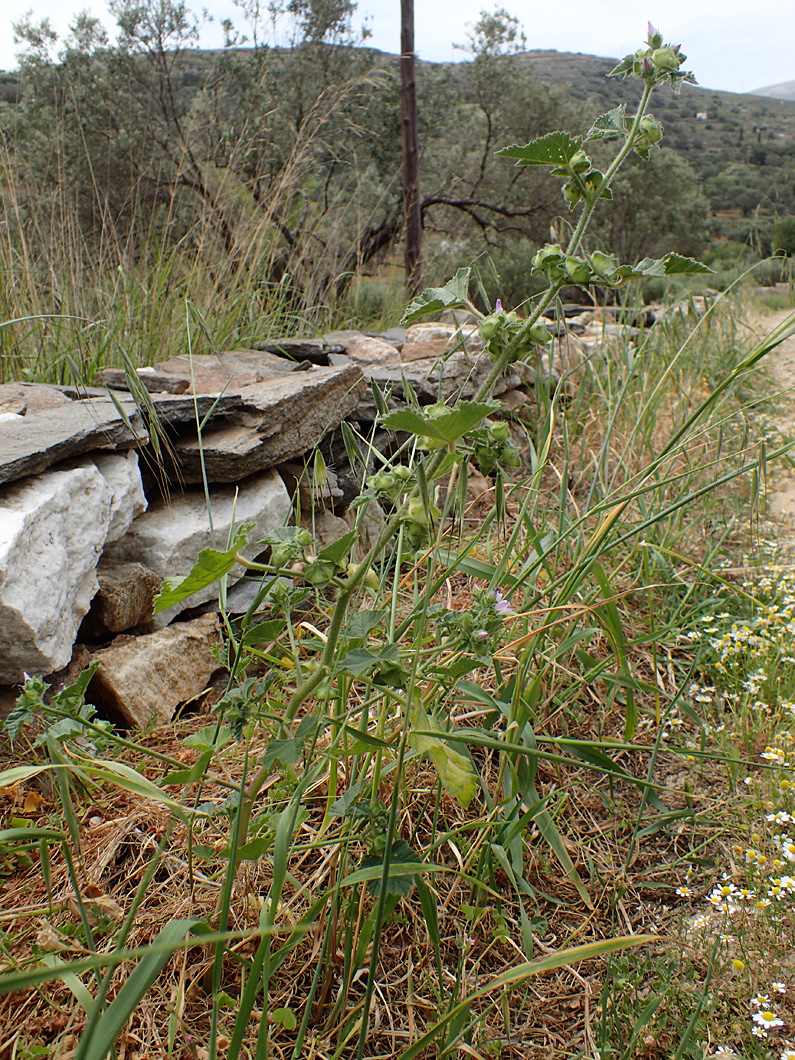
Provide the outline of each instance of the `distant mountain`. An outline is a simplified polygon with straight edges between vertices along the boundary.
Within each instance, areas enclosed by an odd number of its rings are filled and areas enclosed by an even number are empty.
[[[795,101],[795,80],[785,82],[753,90],[752,94],[761,96],[789,101]]]

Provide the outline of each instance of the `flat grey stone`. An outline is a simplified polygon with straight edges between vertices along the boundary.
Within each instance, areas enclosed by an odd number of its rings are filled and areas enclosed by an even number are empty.
[[[96,450],[128,448],[145,444],[149,440],[141,417],[132,401],[124,403],[125,420],[111,400],[107,397],[99,400],[74,401],[34,411],[0,422],[0,485],[37,474],[66,459]]]
[[[403,378],[407,380],[421,404],[473,398],[491,370],[492,363],[486,353],[471,357],[462,352],[452,354],[441,360],[434,358],[414,361],[403,365],[401,369],[394,369],[382,366],[366,366],[362,368],[365,379],[375,381],[382,390],[391,390],[394,405],[404,401]],[[498,396],[520,385],[521,381],[513,370],[508,370],[496,383],[494,394]],[[374,421],[376,413],[375,403],[369,394],[360,403],[355,418],[365,421]]]
[[[196,432],[183,431],[173,442],[174,457],[167,462],[166,471],[188,484],[202,481],[202,456],[209,481],[218,483],[237,482],[251,474],[305,454],[313,448],[324,434],[357,408],[363,388],[361,371],[357,366],[338,368],[314,368],[309,372],[284,374],[261,383],[243,387],[234,395],[226,395],[235,405],[226,405],[210,419],[202,434],[201,446]],[[173,425],[175,404],[184,398],[154,400],[158,412]]]

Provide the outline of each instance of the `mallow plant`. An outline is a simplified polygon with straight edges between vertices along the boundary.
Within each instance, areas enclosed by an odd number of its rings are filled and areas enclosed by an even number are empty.
[[[498,153],[519,166],[544,167],[560,181],[569,237],[538,249],[532,265],[547,287],[515,313],[498,304],[484,313],[473,298],[471,270],[463,267],[442,287],[426,289],[407,306],[406,324],[448,310],[468,310],[490,363],[474,398],[421,406],[404,379],[405,408],[390,409],[388,396],[373,384],[379,430],[395,432],[389,458],[343,423],[341,429],[351,465],[362,472],[352,531],[322,549],[300,525],[272,531],[262,543],[263,563],[242,557],[251,526],[239,526],[224,549],[204,549],[188,576],[166,580],[155,607],[163,611],[242,567],[260,586],[242,621],[227,619],[223,658],[230,678],[214,724],[192,739],[199,760],[162,777],[166,803],[195,835],[213,818],[226,817],[226,842],[195,852],[226,859],[216,905],[202,917],[176,922],[164,932],[110,1005],[105,998],[115,964],[132,958],[125,945],[132,918],[120,927],[112,953],[88,961],[99,981],[77,1057],[102,1057],[172,951],[191,945],[207,945],[213,952],[205,981],[212,1004],[207,1057],[267,1056],[274,1022],[291,1029],[292,1057],[300,1057],[308,1041],[310,1014],[336,983],[325,1026],[335,1029],[337,1055],[364,1057],[385,922],[415,887],[434,952],[436,1008],[400,1056],[408,1060],[433,1045],[445,1056],[493,1008],[532,974],[643,941],[643,936],[615,938],[533,958],[533,918],[524,907],[539,901],[524,872],[527,839],[533,831],[559,865],[579,902],[593,904],[556,822],[552,802],[535,787],[538,762],[577,764],[639,788],[643,805],[667,812],[651,780],[632,777],[609,752],[633,750],[638,712],[633,694],[644,686],[633,677],[613,593],[599,561],[616,543],[649,529],[688,501],[686,495],[627,529],[620,516],[665,476],[665,464],[733,382],[785,336],[782,331],[760,345],[681,422],[670,439],[624,486],[551,534],[526,537],[554,432],[557,394],[548,399],[545,425],[524,490],[513,493],[512,529],[506,526],[499,554],[488,563],[477,553],[506,514],[505,475],[520,464],[516,439],[493,392],[502,374],[515,362],[536,363],[552,342],[550,322],[563,287],[613,291],[636,279],[710,272],[703,264],[674,252],[630,264],[586,243],[593,212],[611,198],[611,181],[632,151],[646,160],[661,140],[664,130],[647,108],[654,89],[694,82],[682,53],[650,25],[646,43],[611,72],[641,85],[635,113],[620,105],[598,117],[583,136],[557,131]],[[504,875],[517,897],[523,962],[471,989],[445,985],[437,903],[440,874],[449,870],[438,852],[452,835],[443,824],[442,801],[451,797],[478,822],[455,833],[467,855],[458,871],[477,920],[489,879]],[[548,667],[556,660],[553,633],[568,654],[600,628],[614,647],[625,715],[623,744],[554,737],[536,729],[534,712]],[[326,793],[318,842],[329,842],[334,869],[327,887],[316,887],[301,918],[281,919],[292,856],[311,794],[322,780]],[[231,1027],[220,1032],[230,957],[232,909],[242,863],[255,863],[268,854],[271,873],[250,955],[243,963]],[[280,1007],[269,1021],[279,969],[315,924],[322,935],[318,961],[298,1018]],[[397,823],[407,776],[425,760],[439,779],[430,799],[431,839],[403,838]],[[459,534],[470,463],[495,477],[495,503],[475,535]],[[439,591],[457,570],[481,581],[464,611]],[[453,724],[450,714],[457,696],[478,707],[479,726]],[[127,774],[85,760],[80,773],[110,782]],[[603,141],[616,147],[611,161],[599,169],[588,152]],[[230,793],[222,807],[202,795],[215,776]],[[226,764],[236,740],[242,769],[235,780]],[[14,714],[15,733],[24,725],[25,703],[42,703],[31,693]],[[68,965],[37,970],[35,982],[65,974]],[[609,669],[586,656],[592,681]],[[552,564],[565,537],[570,543],[565,564]],[[311,472],[320,486],[326,469],[318,455]],[[0,989],[20,989],[21,979],[12,973]],[[341,972],[331,969],[339,945],[345,953]],[[574,618],[594,612],[585,629],[575,629]],[[480,767],[486,754],[493,766],[487,778]],[[174,799],[173,785],[184,785],[184,799]]]

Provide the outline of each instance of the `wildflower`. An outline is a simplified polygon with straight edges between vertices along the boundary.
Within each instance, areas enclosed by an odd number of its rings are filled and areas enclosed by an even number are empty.
[[[678,896],[683,897],[691,897],[694,893],[690,887],[684,886],[677,887],[675,892]]]
[[[494,596],[495,602],[494,606],[496,613],[503,616],[512,613],[509,602],[497,588],[492,590]]]
[[[758,994],[750,999],[750,1004],[757,1008],[766,1008],[770,1006],[770,999],[768,995],[762,994]]]
[[[767,746],[765,751],[761,753],[761,757],[769,761],[782,765],[786,764],[786,757],[785,753],[782,749],[771,746]]]
[[[693,919],[691,923],[691,928],[697,931],[707,926],[709,922],[708,916],[701,914]]]
[[[784,1021],[779,1018],[774,1012],[765,1009],[757,1012],[752,1016],[753,1021],[759,1026],[767,1030],[778,1027],[784,1026]]]
[[[754,1036],[761,1039],[767,1038],[767,1031],[760,1026],[754,1025],[751,1029]]]
[[[715,895],[719,895],[723,898],[727,898],[734,895],[736,893],[737,889],[733,883],[724,883],[723,885],[714,887],[712,894]]]
[[[744,962],[738,959],[734,959],[731,963],[731,966],[735,971],[740,972],[744,971],[745,967]]]
[[[782,842],[781,851],[784,856],[787,860],[792,862],[795,861],[795,841],[788,838]]]
[[[786,994],[786,983],[778,981],[774,981],[772,984],[772,989],[778,993],[782,994]]]
[[[791,1049],[785,1049],[780,1055],[780,1060],[795,1060],[795,1050]]]
[[[767,815],[766,819],[768,822],[787,823],[792,822],[793,819],[791,815],[785,811],[781,810]]]
[[[755,897],[755,893],[753,890],[746,888],[740,888],[735,897],[742,901],[742,900],[749,901]]]

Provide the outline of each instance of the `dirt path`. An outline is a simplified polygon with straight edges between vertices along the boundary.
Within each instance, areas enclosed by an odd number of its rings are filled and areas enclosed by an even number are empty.
[[[767,358],[768,368],[783,391],[791,391],[791,396],[777,417],[777,425],[784,435],[795,436],[795,335],[782,342]],[[769,482],[768,505],[769,514],[776,522],[786,522],[795,527],[795,472],[782,465],[777,466],[773,480]],[[756,312],[750,316],[749,323],[755,334],[760,337],[773,331],[777,326],[793,317],[793,310],[779,310],[763,314]]]

